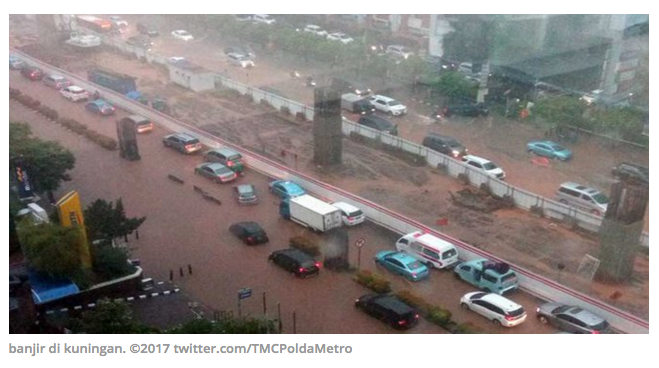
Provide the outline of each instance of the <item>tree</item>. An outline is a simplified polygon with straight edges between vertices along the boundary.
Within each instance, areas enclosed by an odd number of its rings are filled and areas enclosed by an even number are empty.
[[[646,138],[642,135],[644,127],[644,113],[631,107],[624,107],[620,108],[612,108],[596,112],[593,120],[595,125],[595,129],[605,134],[611,134],[626,140],[642,143],[646,142]]]
[[[110,202],[101,199],[97,199],[88,206],[84,212],[88,238],[92,240],[97,240],[101,239],[110,240],[131,234],[145,221],[146,217],[136,218],[127,218],[125,212],[121,198],[117,200],[114,205]]]
[[[98,302],[95,310],[86,311],[82,314],[81,318],[73,321],[71,327],[74,333],[99,334],[139,334],[154,333],[159,332],[155,329],[149,327],[135,319],[129,306],[124,301],[112,301],[108,299],[103,299]]]
[[[111,244],[101,242],[101,244],[93,245],[92,247],[93,261],[93,269],[96,274],[105,280],[109,280],[124,276],[132,272],[135,268],[128,263],[129,253],[125,249],[113,247]]]
[[[59,143],[51,141],[46,141],[33,137],[30,129],[28,125],[24,123],[16,123],[10,122],[9,142],[10,150],[10,168],[13,168],[13,161],[19,157],[23,159],[24,168],[30,175],[33,185],[37,190],[51,192],[59,188],[61,182],[71,180],[66,171],[72,170],[75,164],[75,158],[71,152],[60,145]]]
[[[590,128],[588,121],[584,119],[583,115],[587,108],[584,103],[575,97],[563,96],[552,97],[554,96],[538,100],[533,109],[534,113],[540,118],[551,124],[560,126],[569,125],[580,127],[586,129]]]
[[[42,272],[54,277],[73,277],[79,274],[81,267],[81,263],[78,250],[80,239],[78,228],[67,228],[51,224],[45,223],[40,225],[26,226],[19,228],[19,235],[29,266],[39,272]]]
[[[195,319],[165,332],[172,334],[263,334],[275,332],[275,324],[273,320],[265,319],[248,318],[242,319],[229,318],[214,322],[204,319]]]
[[[445,96],[451,100],[468,100],[470,101],[475,99],[478,87],[468,80],[461,74],[457,72],[446,72],[441,75],[437,83],[433,85],[433,90]]]

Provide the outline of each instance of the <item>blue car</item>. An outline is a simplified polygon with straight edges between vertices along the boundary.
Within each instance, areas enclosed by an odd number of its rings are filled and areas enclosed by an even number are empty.
[[[572,151],[554,142],[550,141],[532,141],[527,144],[527,151],[531,153],[553,159],[564,161],[569,160],[572,156]]]
[[[85,104],[85,109],[94,113],[105,116],[113,115],[115,111],[115,107],[105,101],[101,99],[97,99],[99,100],[92,101]]]
[[[306,194],[306,191],[296,184],[292,182],[288,181],[277,180],[269,183],[269,190],[274,194],[283,199],[286,199],[300,196]]]
[[[401,275],[412,281],[418,281],[424,279],[429,276],[429,271],[427,267],[415,258],[405,253],[394,251],[380,251],[375,257],[376,264],[385,267],[390,271]]]

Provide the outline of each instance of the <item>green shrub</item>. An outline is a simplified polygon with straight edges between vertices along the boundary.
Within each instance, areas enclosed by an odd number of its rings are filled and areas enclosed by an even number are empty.
[[[449,310],[442,308],[438,306],[431,306],[427,311],[427,315],[426,317],[429,321],[446,328],[453,322],[451,320],[452,314]]]
[[[416,308],[420,310],[424,311],[430,308],[430,306],[424,299],[419,296],[408,290],[401,290],[396,293],[396,296],[407,304]]]
[[[477,327],[470,322],[466,322],[468,323],[457,324],[455,328],[452,332],[456,334],[478,334],[483,332]]]
[[[391,291],[390,283],[379,275],[371,272],[367,270],[362,270],[364,271],[360,271],[355,275],[354,280],[358,283],[372,290],[377,293],[387,293]]]
[[[98,138],[95,142],[101,146],[102,147],[108,150],[116,150],[118,145],[117,141],[115,139],[105,136],[101,135],[100,134]]]
[[[320,256],[319,246],[313,241],[307,238],[301,236],[297,236],[290,239],[290,247],[297,249],[303,252],[308,254],[313,257]]]

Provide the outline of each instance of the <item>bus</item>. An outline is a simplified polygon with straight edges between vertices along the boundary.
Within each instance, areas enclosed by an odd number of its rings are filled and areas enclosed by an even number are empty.
[[[113,30],[113,26],[111,21],[93,16],[82,15],[78,15],[77,18],[79,27],[82,27],[93,31],[99,33],[107,33]]]

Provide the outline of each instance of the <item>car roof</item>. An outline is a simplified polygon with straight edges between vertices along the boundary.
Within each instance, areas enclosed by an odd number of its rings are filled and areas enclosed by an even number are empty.
[[[593,194],[602,193],[598,190],[590,187],[574,182],[566,182],[559,185],[562,187],[590,194]]]
[[[239,192],[253,192],[255,189],[254,185],[250,184],[241,184],[236,186],[236,190]]]
[[[252,221],[246,221],[242,222],[235,223],[231,226],[238,226],[246,229],[253,230],[263,230],[261,226],[257,223]]]
[[[497,294],[492,293],[488,293],[480,298],[480,299],[491,303],[501,308],[505,311],[511,311],[516,310],[522,307],[522,306],[504,297]]]
[[[393,253],[386,255],[388,256],[395,259],[400,261],[405,264],[408,264],[417,261],[417,259],[406,253],[400,252],[391,252]]]
[[[399,314],[407,314],[405,313],[416,312],[413,308],[402,301],[396,297],[392,295],[379,295],[371,299],[371,302],[376,303]]]
[[[132,116],[128,116],[128,120],[129,119],[136,123],[144,121],[148,121],[148,119],[142,116],[138,115],[130,115]]]
[[[67,87],[66,88],[74,92],[77,91],[84,91],[84,89],[76,85],[72,85]]]
[[[189,134],[185,133],[174,133],[168,136],[175,136],[182,139],[187,140],[196,140],[197,138]]]
[[[293,182],[289,181],[279,181],[278,184],[279,184],[285,188],[286,190],[291,189],[301,189],[301,187],[297,184]]]
[[[382,95],[375,95],[371,97],[373,98],[372,99],[378,98],[376,99],[382,99],[386,101],[391,101],[395,100],[395,99]]]
[[[285,254],[290,257],[300,262],[311,261],[315,261],[315,259],[309,255],[305,253],[300,250],[293,248],[286,248],[288,249],[283,249],[276,251],[282,254]]]
[[[338,208],[347,212],[352,212],[359,211],[360,209],[348,203],[344,202],[334,202],[333,205]]]
[[[569,309],[565,311],[565,313],[571,315],[580,320],[591,326],[599,324],[605,320],[601,317],[589,311],[576,306],[574,306]]]
[[[428,233],[424,233],[420,231],[418,231],[406,235],[405,238],[420,242],[421,243],[428,247],[436,250],[437,251],[443,252],[450,249],[455,249],[455,245]]]
[[[219,147],[221,148],[216,148],[209,151],[210,152],[216,152],[223,155],[228,157],[229,156],[238,154],[239,156],[240,154],[240,153],[230,148],[224,147]]]
[[[491,161],[484,158],[472,155],[466,155],[462,157],[465,159],[466,159],[483,164],[491,162]]]
[[[110,106],[110,105],[107,101],[100,99],[96,99],[98,100],[91,101],[90,103],[95,105],[98,106]]]
[[[210,163],[206,163],[202,164],[203,166],[208,167],[214,170],[224,169],[228,169],[226,166],[220,163],[214,162]]]
[[[47,77],[54,79],[67,79],[59,75],[50,75]]]

